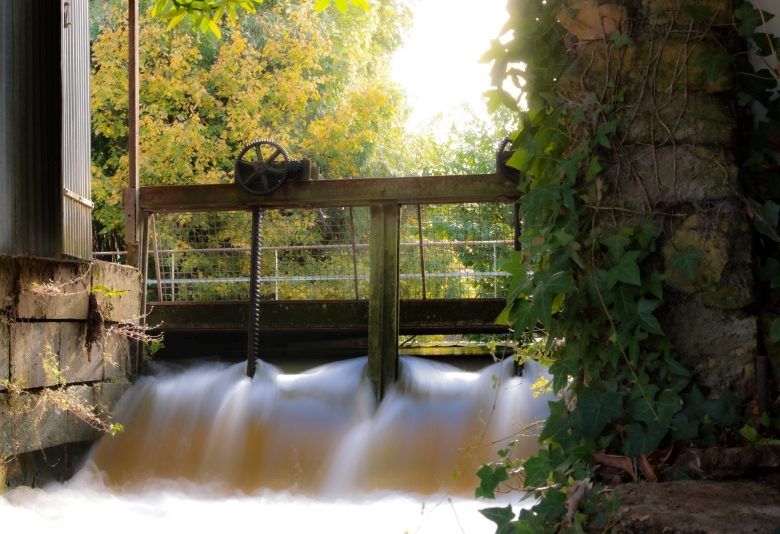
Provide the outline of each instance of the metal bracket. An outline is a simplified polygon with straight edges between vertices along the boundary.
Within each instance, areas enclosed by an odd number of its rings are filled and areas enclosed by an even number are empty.
[[[91,209],[94,207],[94,203],[89,199],[67,188],[63,188],[63,192],[65,196]]]

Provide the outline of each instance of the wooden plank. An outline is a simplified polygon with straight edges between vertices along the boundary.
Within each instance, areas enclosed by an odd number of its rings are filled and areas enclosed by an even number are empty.
[[[374,390],[378,400],[383,398],[387,389],[397,379],[399,320],[399,261],[400,207],[394,201],[371,205],[370,258],[369,308],[368,325],[368,375],[374,386]]]
[[[400,204],[456,203],[471,202],[510,202],[519,197],[517,185],[496,174],[385,178],[368,178],[295,182],[287,182],[272,194],[265,196],[253,196],[235,184],[194,185],[141,187],[140,192],[140,205],[142,210],[149,212],[173,212],[247,210],[254,206],[272,208],[365,206],[378,202],[393,200]]]
[[[505,305],[505,300],[500,298],[478,299],[447,299],[401,300],[399,310],[399,332],[404,335],[425,334],[493,333],[503,333],[508,331],[506,326],[495,324],[494,320]],[[368,300],[344,300],[340,301],[262,301],[260,306],[261,314],[261,332],[293,335],[305,331],[324,331],[348,333],[366,336],[368,329]],[[163,331],[208,331],[245,332],[248,319],[248,302],[221,301],[208,303],[200,302],[175,302],[151,303],[152,309],[147,323],[151,325],[160,325],[159,329]]]

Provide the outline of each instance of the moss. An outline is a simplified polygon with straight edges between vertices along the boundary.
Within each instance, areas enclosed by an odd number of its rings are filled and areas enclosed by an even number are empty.
[[[708,228],[708,222],[703,220],[697,213],[688,217],[668,242],[664,244],[662,251],[664,259],[666,281],[669,286],[684,293],[691,293],[711,287],[719,281],[729,260],[729,237],[717,229]],[[692,247],[699,251],[701,255],[696,273],[691,277],[672,266],[671,256],[677,251],[683,251]]]

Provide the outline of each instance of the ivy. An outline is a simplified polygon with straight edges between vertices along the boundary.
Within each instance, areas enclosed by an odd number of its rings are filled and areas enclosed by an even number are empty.
[[[692,245],[673,250],[662,266],[657,249],[664,214],[652,213],[653,206],[635,212],[622,205],[612,205],[601,190],[608,179],[604,168],[624,155],[624,83],[633,83],[620,68],[598,69],[590,64],[586,77],[605,76],[598,83],[583,83],[579,96],[568,95],[557,86],[578,50],[557,21],[563,3],[559,0],[513,3],[508,27],[515,31],[494,43],[484,59],[494,63],[493,105],[516,109],[525,101],[528,109],[520,114],[520,128],[511,136],[513,153],[506,164],[520,172],[521,248],[506,267],[513,277],[502,319],[511,325],[516,339],[534,346],[536,356],[549,365],[553,390],[561,398],[550,403],[550,414],[540,434],[540,451],[520,465],[525,487],[539,498],[537,505],[513,515],[507,507],[486,509],[485,515],[497,525],[497,532],[537,532],[607,528],[617,505],[616,497],[609,497],[598,482],[596,455],[622,455],[629,464],[653,470],[646,458],[681,441],[709,447],[724,437],[723,428],[738,428],[742,423],[736,397],[727,391],[712,399],[694,382],[694,374],[679,360],[658,316],[665,306],[664,269],[694,280],[699,273],[705,252]],[[696,52],[693,63],[711,85],[736,68],[745,103],[765,102],[770,124],[759,132],[780,143],[780,104],[774,99],[757,94],[777,87],[775,72],[744,70],[743,60],[719,45]],[[733,31],[756,40],[758,50],[765,55],[777,54],[776,37],[756,30],[772,16],[745,3],[736,10]],[[777,202],[752,202],[752,214],[762,234],[780,243]],[[598,42],[607,58],[620,58],[642,29],[622,27]],[[682,11],[702,35],[720,44],[711,24],[715,15],[708,6],[685,5]],[[493,492],[502,484],[500,463],[480,469],[478,497]],[[587,498],[572,508],[567,495],[586,481],[596,481]],[[753,143],[753,166],[766,172],[765,143]],[[780,280],[780,255],[766,272],[767,279]],[[521,80],[511,73],[514,63],[521,62]],[[771,331],[780,339],[780,318]]]

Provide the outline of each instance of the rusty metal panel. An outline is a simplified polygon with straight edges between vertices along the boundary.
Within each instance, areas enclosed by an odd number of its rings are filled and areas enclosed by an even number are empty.
[[[84,259],[91,259],[91,220],[92,204],[91,200],[90,151],[89,64],[89,33],[88,0],[63,0],[61,40],[62,60],[62,154],[63,254]]]

